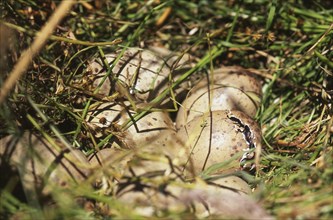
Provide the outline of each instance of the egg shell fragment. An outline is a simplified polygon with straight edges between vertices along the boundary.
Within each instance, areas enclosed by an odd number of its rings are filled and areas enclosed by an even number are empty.
[[[213,165],[223,162],[228,163],[221,167],[216,167],[211,173],[226,173],[236,171],[242,168],[240,161],[246,164],[246,161],[254,159],[255,152],[250,152],[257,148],[261,148],[261,135],[260,130],[256,122],[240,111],[214,111],[210,113],[207,113],[202,116],[195,118],[185,126],[181,127],[178,133],[178,137],[184,142],[189,154],[189,162],[187,165],[187,170],[190,169],[192,173],[188,173],[185,175],[197,175],[202,171]]]

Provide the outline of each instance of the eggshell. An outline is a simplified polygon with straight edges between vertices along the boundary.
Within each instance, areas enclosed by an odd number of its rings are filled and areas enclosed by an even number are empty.
[[[195,118],[178,131],[178,137],[184,142],[189,153],[189,161],[187,165],[187,171],[189,168],[194,176],[213,165],[224,162],[224,166],[212,168],[211,173],[233,172],[242,169],[244,165],[249,166],[246,161],[254,159],[255,152],[250,152],[257,148],[261,148],[261,137],[260,130],[257,124],[244,113],[237,111],[227,111],[214,111],[203,115]],[[190,173],[185,174],[190,176]]]
[[[194,86],[198,88],[203,87],[207,87],[207,84],[211,84],[229,87],[237,88],[244,92],[249,92],[255,94],[260,98],[262,94],[262,88],[261,84],[259,80],[254,73],[249,70],[242,68],[238,66],[224,66],[213,70],[212,73],[205,74],[201,74],[201,80]]]
[[[258,79],[249,71],[239,67],[221,67],[221,68],[213,70],[213,72],[208,74],[203,74],[197,75],[200,79],[195,79],[194,86],[189,92],[179,108],[176,120],[176,126],[179,128],[184,125],[195,117],[203,114],[209,111],[222,110],[237,110],[242,111],[253,118],[255,115],[260,104],[262,92],[261,91],[261,85]]]
[[[168,66],[172,69],[188,69],[194,67],[196,63],[195,60],[195,56],[194,58],[191,54],[183,52],[179,52],[171,51],[164,47],[158,46],[150,46],[149,49],[150,50],[157,54],[165,60]]]
[[[79,150],[74,149],[70,150],[61,145],[59,140],[57,145],[62,148],[58,149],[45,139],[30,132],[26,132],[21,136],[8,136],[0,140],[0,155],[2,159],[1,162],[9,161],[10,165],[16,167],[20,174],[21,181],[26,192],[35,197],[38,194],[33,193],[36,189],[41,190],[39,193],[48,194],[54,185],[61,187],[65,187],[76,182],[82,182],[89,176],[88,161],[84,154]]]
[[[273,219],[261,206],[249,196],[236,190],[223,187],[219,187],[212,185],[203,184],[199,182],[189,183],[170,181],[168,185],[160,181],[155,181],[151,184],[144,182],[144,176],[134,183],[129,181],[121,183],[121,186],[117,192],[117,199],[132,208],[137,214],[148,217],[163,215],[163,213],[185,213],[194,218],[203,218],[207,217],[217,219],[225,218],[254,219]]]
[[[237,110],[242,111],[248,115],[254,117],[257,111],[259,103],[250,98],[247,94],[241,91],[240,89],[232,87],[228,87],[217,85],[215,85],[208,89],[205,87],[196,87],[191,91],[189,92],[188,96],[182,104],[178,111],[176,120],[177,128],[183,126],[197,116],[201,116],[206,113],[210,111],[223,110]]]
[[[121,50],[114,53],[106,54],[105,57],[108,63],[112,69],[112,73],[108,76],[104,82],[103,79],[106,75],[107,71],[104,67],[100,59],[96,59],[90,62],[88,66],[88,71],[92,73],[95,77],[93,84],[96,89],[99,84],[103,83],[99,90],[99,94],[107,96],[112,94],[113,91],[118,91],[116,80],[124,86],[128,91],[132,95],[139,100],[144,101],[150,100],[156,97],[161,90],[165,89],[169,81],[168,77],[170,73],[170,70],[165,63],[164,60],[149,50],[144,50],[137,48],[127,48],[117,63],[116,60],[120,55]],[[113,87],[114,84],[117,87]]]
[[[160,152],[160,150],[164,151],[163,148],[173,146],[174,137],[176,136],[176,130],[172,121],[167,112],[159,111],[150,112],[137,121],[133,119],[135,112],[129,109],[129,106],[126,106],[115,103],[102,103],[102,104],[94,106],[89,111],[86,119],[89,126],[96,130],[100,130],[100,132],[95,134],[98,138],[109,134],[113,132],[123,144],[125,148],[139,148],[143,150]],[[127,129],[123,128],[128,121],[132,124]]]

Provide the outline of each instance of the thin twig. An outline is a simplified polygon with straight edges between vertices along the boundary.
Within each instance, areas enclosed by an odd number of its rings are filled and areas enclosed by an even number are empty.
[[[0,91],[0,105],[4,101],[7,96],[9,92],[14,86],[19,79],[25,72],[32,61],[33,57],[35,57],[42,48],[56,27],[60,22],[66,15],[71,8],[76,2],[76,0],[63,0],[47,22],[36,37],[33,43],[28,49],[24,51],[16,64],[14,68],[4,83]]]

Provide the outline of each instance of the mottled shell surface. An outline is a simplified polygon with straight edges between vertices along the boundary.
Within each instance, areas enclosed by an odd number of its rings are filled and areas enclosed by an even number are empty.
[[[111,95],[112,92],[117,90],[117,81],[123,85],[128,91],[128,92],[139,100],[144,101],[150,100],[156,97],[158,93],[166,87],[168,83],[168,77],[170,73],[170,70],[165,63],[163,59],[159,57],[154,53],[148,50],[144,50],[137,48],[128,48],[120,58],[121,51],[115,52],[117,53],[106,54],[105,57],[112,70],[111,74],[108,76],[99,90],[99,94],[106,95],[106,96]],[[93,84],[95,88],[101,83],[107,72],[108,71],[104,68],[100,59],[96,59],[89,64],[90,72],[95,75],[95,78]],[[116,87],[112,87],[112,80],[115,83],[113,83]],[[119,56],[120,60],[116,61]]]
[[[237,88],[245,92],[256,94],[257,96],[261,97],[262,93],[262,87],[260,82],[252,72],[248,70],[244,69],[240,67],[230,66],[224,66],[213,70],[212,74],[204,75],[200,81],[194,86],[198,88],[203,87],[207,87],[207,84],[212,84],[230,87]]]
[[[181,127],[178,133],[179,138],[183,140],[188,150],[190,159],[187,167],[192,169],[192,172],[196,175],[213,165],[223,162],[228,162],[226,165],[220,168],[216,168],[212,173],[219,173],[240,170],[246,161],[254,159],[254,154],[253,150],[257,147],[261,148],[261,134],[257,123],[244,113],[237,111],[228,111],[214,111],[203,115],[195,118],[185,126]]]
[[[237,67],[223,67],[214,70],[211,74],[204,75],[202,74],[201,78],[189,92],[186,98],[182,103],[177,114],[176,125],[179,128],[184,125],[195,117],[203,114],[209,111],[222,110],[237,110],[242,111],[251,117],[254,117],[260,104],[261,96],[262,95],[260,82],[250,71]]]
[[[183,126],[197,116],[201,116],[206,113],[210,111],[223,110],[237,110],[242,111],[251,117],[255,116],[259,104],[238,88],[221,86],[219,85],[215,85],[208,89],[205,87],[195,88],[189,92],[188,96],[182,104],[178,111],[176,120],[176,124],[178,128]]]
[[[14,137],[16,136],[8,136],[0,140],[0,156],[5,160],[0,160],[3,162],[7,161],[19,171],[23,187],[30,192],[40,187],[43,188],[43,193],[48,193],[50,189],[50,185],[55,185],[65,187],[71,182],[79,182],[84,180],[88,177],[89,173],[88,167],[89,163],[85,156],[81,151],[74,149],[70,150],[66,148],[57,149],[46,140],[29,132],[25,132],[22,136]],[[59,142],[57,146],[62,146]]]
[[[250,197],[244,193],[240,193],[230,188],[203,184],[199,182],[189,183],[183,183],[163,185],[161,181],[157,181],[162,185],[150,185],[139,183],[140,182],[132,183],[126,182],[116,196],[120,201],[134,209],[138,214],[148,217],[154,216],[157,213],[162,211],[171,212],[189,212],[198,218],[203,218],[207,217],[220,219],[222,218],[257,219],[273,219]],[[238,211],[244,207],[244,210]]]
[[[176,130],[172,121],[168,113],[163,111],[151,112],[146,115],[137,121],[132,120],[136,112],[129,110],[126,106],[113,103],[102,103],[101,105],[95,106],[88,112],[87,119],[88,124],[97,131],[96,135],[99,137],[114,132],[121,136],[122,142],[129,148],[137,148],[144,149],[148,151],[161,150],[166,147],[173,146],[174,138],[176,135]],[[124,124],[128,122],[133,123],[126,129],[124,129]]]

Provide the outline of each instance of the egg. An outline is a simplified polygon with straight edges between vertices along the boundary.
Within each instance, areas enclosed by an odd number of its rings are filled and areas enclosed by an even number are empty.
[[[148,101],[156,97],[161,90],[165,89],[169,81],[170,70],[167,66],[163,59],[159,57],[154,53],[150,51],[137,48],[127,48],[117,63],[116,60],[120,55],[121,50],[114,53],[106,54],[105,57],[108,63],[112,69],[112,73],[106,79],[103,84],[103,79],[107,72],[100,59],[93,59],[88,66],[88,71],[96,78],[92,81],[95,89],[102,83],[99,93],[106,96],[110,95],[115,91],[119,91],[119,84],[115,83],[118,81],[128,91],[130,95],[141,101]]]
[[[191,170],[191,172],[184,175],[197,175],[204,170],[210,168],[212,174],[217,173],[224,173],[236,171],[241,169],[250,170],[254,170],[254,164],[249,162],[249,160],[254,160],[256,155],[261,148],[261,134],[260,129],[256,122],[244,113],[237,111],[224,110],[226,111],[214,111],[195,118],[189,122],[178,131],[178,137],[184,142],[187,149],[189,159],[185,170]],[[220,166],[216,165],[220,163],[225,163]],[[215,167],[210,166],[215,165]]]
[[[90,162],[102,166],[106,173],[112,173],[111,178],[116,178],[105,192],[114,197],[120,204],[124,204],[133,211],[131,215],[135,214],[148,217],[162,217],[166,213],[183,213],[185,212],[198,218],[207,217],[221,218],[226,216],[254,218],[266,217],[268,216],[262,208],[246,194],[251,194],[251,189],[244,180],[236,176],[214,176],[206,183],[197,178],[191,183],[184,181],[181,172],[181,167],[175,165],[162,155],[156,154],[143,154],[139,153],[135,155],[129,160],[126,159],[126,166],[121,166],[121,170],[114,172],[113,170],[120,165],[113,160],[118,156],[122,155],[122,151],[116,150],[112,149],[103,149],[97,153],[99,158],[99,162],[95,163],[93,158]],[[122,218],[127,218],[127,213],[122,213]],[[249,207],[241,212],[238,209],[245,207]],[[119,171],[121,175],[119,179],[117,175]],[[255,208],[255,212],[251,211]],[[110,164],[107,166],[103,165]]]
[[[121,182],[116,193],[117,200],[125,204],[141,216],[152,217],[163,217],[165,213],[185,213],[193,218],[223,218],[258,219],[272,219],[259,204],[248,195],[233,188],[234,185],[230,187],[226,186],[207,185],[201,181],[196,181],[192,183],[183,182],[179,180],[169,179],[161,180],[159,176],[151,174],[148,178],[152,181],[146,181],[147,175],[137,175]],[[239,181],[235,179],[231,182]]]
[[[165,178],[164,180],[162,179],[163,175],[151,173],[147,173],[147,175],[138,175],[124,179],[120,182],[115,193],[117,200],[134,210],[136,214],[143,216],[149,217],[162,215],[163,217],[163,212],[171,212],[180,213],[186,211],[190,208],[185,204],[180,201],[178,196],[180,195],[182,188],[180,187],[174,186],[171,179]],[[148,177],[151,181],[146,181]]]
[[[262,87],[260,82],[253,72],[249,70],[242,68],[238,66],[224,66],[213,70],[212,73],[208,73],[208,78],[206,74],[201,74],[201,80],[199,81],[196,79],[195,87],[207,87],[207,84],[212,84],[225,86],[230,87],[237,88],[244,92],[254,94],[261,97],[262,93]]]
[[[58,141],[56,142],[59,149],[45,139],[30,132],[26,132],[21,136],[8,136],[0,140],[0,155],[2,159],[1,162],[7,162],[18,170],[20,175],[21,181],[24,188],[31,196],[35,196],[35,190],[42,190],[38,193],[49,194],[53,186],[66,187],[70,184],[78,183],[84,181],[89,176],[88,161],[84,154],[79,150],[74,149],[70,150],[66,148]]]
[[[257,112],[258,104],[253,100],[246,94],[237,88],[214,85],[212,88],[208,89],[202,86],[201,89],[196,89],[196,88],[189,92],[188,96],[182,104],[177,114],[176,120],[177,128],[183,126],[197,116],[201,116],[206,113],[210,111],[223,110],[237,110],[242,111],[253,118]]]
[[[185,52],[181,52],[171,51],[164,47],[158,46],[149,46],[149,50],[150,50],[157,54],[165,60],[167,65],[172,69],[177,70],[184,70],[189,69],[195,66],[196,62],[195,63],[196,58],[190,54]]]
[[[115,196],[118,201],[126,203],[126,206],[130,206],[134,210],[141,215],[146,216],[151,216],[151,211],[155,211],[168,209],[172,210],[177,209],[178,211],[181,204],[176,204],[173,196],[165,194],[163,189],[164,185],[172,194],[180,192],[178,188],[174,189],[169,183],[180,177],[181,168],[171,162],[172,158],[157,152],[149,152],[137,150],[120,150],[112,148],[107,148],[99,151],[90,158],[90,163],[97,174],[96,185],[105,194]],[[102,170],[103,175],[100,175]]]
[[[124,148],[139,149],[149,151],[164,152],[167,147],[173,146],[174,138],[176,135],[176,129],[168,113],[163,111],[156,111],[150,112],[137,121],[134,121],[133,117],[136,113],[131,110],[129,104],[126,107],[126,103],[122,104],[112,103],[104,103],[93,106],[88,112],[86,119],[87,123],[90,127],[98,132],[95,133],[96,137],[102,137],[111,133],[115,135],[118,143]],[[124,128],[125,124],[130,121],[132,124],[126,129]]]
[[[119,92],[122,98],[131,99],[137,102],[148,102],[154,99],[161,94],[161,92],[171,88],[172,83],[178,79],[181,75],[194,65],[191,60],[193,59],[188,55],[176,55],[173,53],[169,53],[173,55],[165,57],[160,57],[158,52],[146,49],[134,48],[127,48],[117,63],[115,63],[121,52],[121,50],[111,53],[105,55],[107,62],[112,69],[111,74],[106,77],[107,70],[105,68],[101,59],[97,58],[88,61],[87,70],[88,75],[87,76],[89,84],[88,88],[93,91],[98,89],[98,94],[106,97],[111,96]],[[167,96],[155,105],[165,108],[174,107],[176,99],[178,101],[184,99],[189,87],[189,83],[187,80],[172,89],[172,93],[169,89]]]
[[[256,201],[247,194],[241,193],[231,189],[223,187],[218,187],[210,185],[203,184],[199,181],[189,184],[188,189],[182,189],[178,197],[181,203],[191,206],[193,209],[197,218],[222,219],[275,219],[267,213]]]
[[[203,78],[190,90],[178,111],[176,121],[177,129],[184,125],[195,117],[202,115],[207,112],[218,110],[237,110],[242,111],[251,117],[254,117],[260,104],[261,94],[261,87],[257,79],[245,72],[240,70],[233,72],[228,68],[221,68],[214,71],[212,75],[210,75],[211,79]]]

